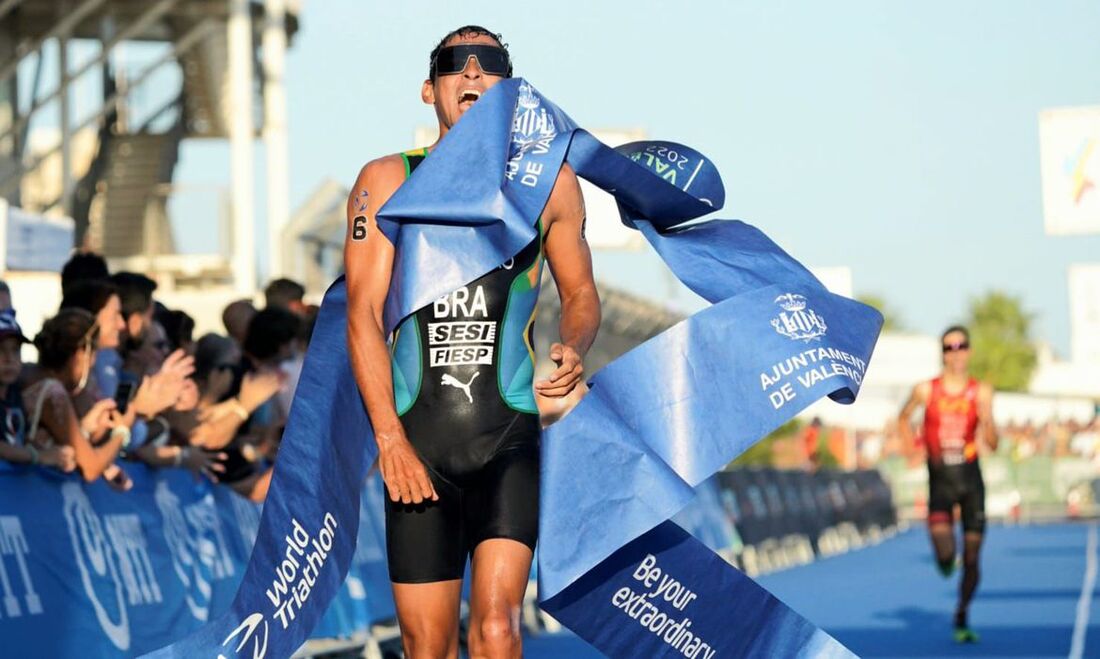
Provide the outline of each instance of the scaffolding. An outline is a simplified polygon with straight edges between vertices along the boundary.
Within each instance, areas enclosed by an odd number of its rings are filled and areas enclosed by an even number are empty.
[[[283,0],[0,0],[0,198],[34,212],[73,217],[77,246],[100,250],[115,267],[144,271],[165,278],[183,278],[231,286],[239,295],[252,295],[257,288],[257,249],[269,251],[269,275],[282,275],[282,252],[276,242],[289,218],[286,95],[283,81],[286,50],[298,27],[298,2]],[[182,139],[225,139],[230,144],[230,170],[223,241],[215,255],[177,255],[168,222],[167,204],[177,191],[173,177]],[[256,164],[252,145],[258,136],[264,141],[268,242],[256,246],[254,225],[253,174]],[[150,80],[172,66],[179,72],[179,89],[158,92],[167,97],[138,121],[131,111],[136,93],[149,95]],[[76,85],[93,76],[98,71],[104,87],[90,114],[74,119],[75,101],[87,106],[88,92],[76,99]],[[137,71],[122,64],[125,45],[134,43],[161,44],[159,55],[143,58]],[[33,143],[30,127],[57,135],[53,144]],[[53,90],[41,90],[45,70],[57,69]],[[88,43],[99,48],[76,65],[74,53],[88,52]]]

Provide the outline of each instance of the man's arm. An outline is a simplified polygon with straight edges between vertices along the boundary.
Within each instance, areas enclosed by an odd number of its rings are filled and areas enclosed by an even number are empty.
[[[980,442],[984,442],[992,451],[997,451],[998,441],[992,408],[993,388],[990,384],[982,382],[979,388],[977,437]]]
[[[913,445],[913,433],[911,423],[911,418],[916,409],[925,405],[929,396],[929,386],[927,382],[918,384],[914,387],[909,397],[898,416],[898,431],[903,443],[904,448],[907,449]]]
[[[583,358],[595,339],[601,319],[599,299],[592,272],[591,255],[585,236],[585,208],[577,177],[569,165],[563,165],[543,215],[543,219],[546,226],[545,253],[558,290],[561,302],[560,343],[551,344],[550,357],[558,366],[548,380],[535,383],[537,394],[552,397],[566,396],[583,379]]]
[[[392,156],[370,162],[361,171],[347,202],[348,228],[345,243],[344,257],[347,288],[348,348],[356,381],[371,421],[379,451],[379,467],[392,501],[419,503],[426,499],[438,499],[426,469],[406,437],[395,407],[390,357],[383,328],[383,310],[389,287],[394,256],[394,247],[379,230],[375,218],[377,211],[404,181],[404,167],[399,157]]]

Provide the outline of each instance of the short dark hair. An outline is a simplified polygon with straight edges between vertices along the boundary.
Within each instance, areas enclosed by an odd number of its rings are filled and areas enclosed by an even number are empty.
[[[315,305],[308,305],[300,316],[302,323],[300,328],[299,337],[304,347],[309,346],[319,313],[319,307]]]
[[[82,347],[85,339],[91,330],[93,341],[98,332],[93,330],[95,320],[92,314],[84,309],[74,308],[63,308],[56,315],[45,322],[33,342],[38,351],[38,364],[44,368],[55,370],[63,368],[77,351]]]
[[[257,312],[250,322],[243,346],[243,351],[256,360],[266,360],[278,354],[280,348],[298,337],[301,322],[298,316],[289,310],[278,307],[268,307]]]
[[[195,371],[192,377],[197,381],[202,382],[217,368],[225,362],[235,349],[235,342],[229,337],[214,333],[209,333],[204,335],[196,342],[194,358]]]
[[[60,308],[80,308],[96,315],[108,302],[111,296],[119,294],[118,288],[108,280],[82,280],[72,283],[64,292]]]
[[[279,278],[270,282],[264,291],[265,296],[266,306],[274,306],[288,308],[291,302],[301,302],[305,294],[305,290],[302,285],[290,279],[284,278]]]
[[[157,287],[156,282],[142,274],[129,272],[120,272],[110,277],[118,289],[121,305],[121,309],[124,319],[128,319],[134,313],[145,313],[153,303],[153,293]]]
[[[954,332],[961,332],[964,336],[966,341],[970,341],[970,335],[968,330],[965,326],[959,325],[953,325],[944,330],[941,336],[941,343],[946,337],[948,335]]]
[[[487,36],[493,38],[502,49],[508,52],[508,44],[503,42],[501,33],[495,33],[484,27],[476,25],[465,25],[449,32],[441,39],[431,52],[429,58],[429,79],[434,83],[437,77],[434,72],[434,63],[439,52],[451,38],[462,36],[460,37]]]
[[[75,252],[63,266],[61,272],[61,282],[63,292],[73,284],[79,281],[96,280],[101,280],[109,278],[109,271],[106,261],[101,255],[90,252]]]
[[[194,319],[182,310],[175,310],[169,309],[158,302],[155,303],[154,320],[160,324],[164,330],[169,345],[172,350],[178,349],[192,342],[195,325]]]

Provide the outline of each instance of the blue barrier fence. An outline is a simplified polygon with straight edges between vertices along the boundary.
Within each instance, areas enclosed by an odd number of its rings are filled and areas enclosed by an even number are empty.
[[[229,606],[254,540],[260,509],[226,488],[199,481],[183,470],[152,470],[136,463],[127,466],[135,487],[127,493],[116,492],[100,481],[90,484],[40,468],[18,468],[0,473],[0,634],[4,640],[3,656],[127,657],[155,649],[191,631]],[[727,559],[753,574],[857,546],[870,534],[893,526],[896,520],[889,489],[877,471],[804,473],[764,469],[743,469],[720,473],[697,488],[698,497],[673,520]],[[311,637],[347,639],[395,616],[386,569],[381,482],[375,476],[364,490],[358,546],[349,577]],[[311,554],[325,552],[325,546],[308,547],[289,555],[282,567],[288,583],[303,583],[292,571],[308,575]],[[274,582],[269,595],[287,602],[286,615],[292,615],[295,598],[308,598],[309,592],[285,592]]]
[[[226,488],[197,480],[183,470],[151,470],[134,463],[126,467],[134,482],[133,490],[119,494],[100,481],[90,484],[46,470],[25,467],[0,474],[0,636],[3,640],[3,657],[126,657],[153,650],[194,629],[230,605],[256,534],[260,509]],[[314,633],[315,637],[346,637],[394,614],[385,563],[380,482],[365,488],[358,548],[348,579]],[[281,569],[302,584],[292,572],[308,575],[311,555],[328,549],[318,545],[289,556]],[[308,591],[283,592],[276,582],[268,595],[288,602],[287,615],[292,615],[295,598],[308,597]]]
[[[714,479],[722,506],[737,535],[737,541],[731,550],[732,560],[750,575],[812,561],[814,557],[840,553],[891,533],[898,523],[890,488],[877,470],[862,470],[847,472],[824,470],[813,473],[762,468],[743,468],[718,473]]]

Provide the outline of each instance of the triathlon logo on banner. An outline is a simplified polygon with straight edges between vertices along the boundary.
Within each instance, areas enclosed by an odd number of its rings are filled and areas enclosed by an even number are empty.
[[[212,583],[234,575],[234,567],[229,557],[212,497],[208,495],[193,503],[184,504],[176,494],[170,490],[166,482],[162,481],[156,485],[154,500],[164,519],[164,537],[172,559],[174,571],[186,594],[186,602],[193,617],[199,621],[206,621],[210,616]]]
[[[264,659],[267,651],[268,631],[268,623],[260,613],[252,613],[222,642],[222,647],[227,647],[240,635],[239,641],[235,647],[234,651],[239,654],[249,639],[253,640],[251,659]],[[263,624],[262,631],[258,636],[257,632],[261,622]],[[218,659],[225,659],[224,655],[219,652]]]
[[[17,618],[23,615],[38,615],[43,613],[43,606],[26,566],[29,549],[19,518],[12,516],[0,516],[0,583],[3,587],[3,614],[10,618]],[[5,564],[4,557],[13,557],[16,569],[15,575],[22,577],[24,611],[20,604],[20,600],[12,589],[12,584],[18,584],[17,580],[10,577]]]
[[[129,650],[131,641],[128,611],[124,598],[123,585],[100,519],[80,484],[72,481],[61,486],[64,503],[64,514],[72,544],[75,560],[84,590],[94,608],[96,619],[110,641],[121,650]]]
[[[259,513],[258,507],[225,487],[197,481],[184,469],[152,469],[136,463],[127,467],[135,486],[131,492],[120,495],[101,481],[91,484],[33,467],[14,467],[0,475],[0,657],[132,657],[158,648],[225,614],[228,624],[211,641],[208,651],[188,653],[180,657],[260,659],[286,655],[274,648],[273,639],[282,627],[265,594],[274,575],[268,576],[253,607],[231,612],[229,606],[244,570]],[[360,556],[317,627],[317,637],[346,637],[394,614],[384,564],[381,487],[376,476],[365,490],[364,532],[358,536]],[[301,556],[293,549],[292,556],[311,577],[310,554],[327,552],[332,563],[329,531],[311,534]],[[278,594],[293,603],[292,583],[301,598],[300,575]],[[294,548],[302,548],[303,532],[291,531]],[[306,531],[314,529],[303,521],[314,517],[300,515]],[[308,601],[312,605],[317,599],[316,586]]]
[[[812,309],[807,309],[807,302],[805,296],[798,294],[786,293],[777,297],[774,301],[784,310],[776,318],[771,319],[771,324],[778,333],[793,340],[802,340],[806,342],[819,339],[826,334],[827,326],[823,318],[815,313]]]

